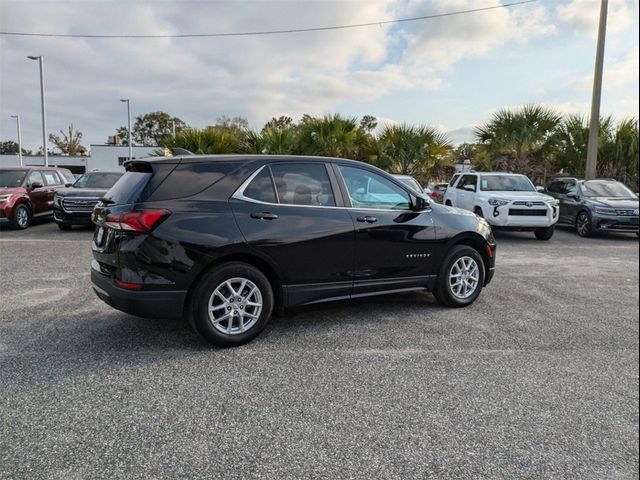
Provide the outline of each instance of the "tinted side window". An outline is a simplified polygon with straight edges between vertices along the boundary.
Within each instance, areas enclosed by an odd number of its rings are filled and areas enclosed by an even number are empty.
[[[563,183],[562,181],[554,181],[556,182],[552,182],[547,188],[547,191],[553,193],[562,193],[562,189]]]
[[[388,210],[406,210],[410,208],[410,198],[406,191],[387,179],[375,173],[359,168],[344,166],[339,166],[340,170],[344,179],[353,208],[364,208]]]
[[[571,181],[569,181],[564,183],[562,193],[569,195],[570,194],[577,194],[578,192],[577,186],[575,182]]]
[[[151,194],[147,200],[151,201],[164,200],[191,196],[201,192],[221,179],[237,165],[233,162],[222,162],[215,161],[203,163],[180,163],[157,188]]]
[[[243,194],[248,198],[269,203],[277,203],[275,191],[273,187],[273,183],[270,172],[269,167],[264,167],[254,178],[244,190]]]
[[[319,164],[275,164],[271,165],[271,170],[276,188],[279,202],[283,204],[325,206],[336,206],[335,200],[331,185],[325,165],[321,163]]]

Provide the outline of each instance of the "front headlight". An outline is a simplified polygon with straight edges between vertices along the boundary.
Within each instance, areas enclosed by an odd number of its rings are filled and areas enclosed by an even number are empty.
[[[488,202],[491,206],[497,207],[506,205],[510,203],[510,200],[505,200],[497,199],[491,198],[493,199],[489,199]]]
[[[551,200],[547,200],[547,203],[552,206],[558,206],[560,202],[559,201],[558,199],[549,199]]]
[[[614,208],[600,207],[596,207],[595,209],[596,213],[606,215],[616,215],[616,211]]]
[[[61,206],[62,197],[58,196],[60,195],[55,195],[54,198],[54,204],[58,206]]]
[[[12,196],[12,194],[2,194],[4,195],[0,195],[0,201],[8,201]]]

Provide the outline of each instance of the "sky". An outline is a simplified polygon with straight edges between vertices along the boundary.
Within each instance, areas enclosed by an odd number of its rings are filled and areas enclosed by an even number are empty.
[[[126,106],[118,99],[131,98],[132,116],[160,110],[179,117],[193,127],[204,127],[222,116],[244,116],[256,130],[273,116],[288,115],[298,120],[305,113],[316,115],[337,112],[350,116],[375,115],[381,124],[400,122],[438,126],[456,143],[473,140],[473,128],[485,122],[495,110],[539,102],[565,113],[589,114],[600,0],[539,0],[529,4],[427,20],[330,31],[261,36],[145,39],[90,39],[0,36],[0,140],[17,140],[14,114],[21,115],[23,146],[35,150],[42,144],[38,65],[26,55],[44,55],[48,132],[55,133],[71,124],[83,133],[84,145],[105,143],[118,127],[126,124]],[[499,5],[501,0],[232,1],[0,0],[0,31],[77,34],[172,34],[242,32],[317,27],[383,21]],[[639,99],[638,0],[610,0],[601,113],[618,119],[638,115]]]

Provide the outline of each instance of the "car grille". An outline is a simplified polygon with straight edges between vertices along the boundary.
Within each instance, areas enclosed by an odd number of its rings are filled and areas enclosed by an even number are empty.
[[[544,206],[545,204],[544,202],[540,201],[514,201],[513,204],[515,206]]]
[[[69,199],[66,198],[62,200],[62,205],[65,211],[72,212],[92,212],[95,206],[99,200],[95,198],[77,199],[79,198]]]
[[[616,209],[616,215],[619,216],[638,216],[638,210],[630,209]]]
[[[509,211],[509,215],[512,216],[546,216],[547,214],[547,210],[533,209],[510,209]]]

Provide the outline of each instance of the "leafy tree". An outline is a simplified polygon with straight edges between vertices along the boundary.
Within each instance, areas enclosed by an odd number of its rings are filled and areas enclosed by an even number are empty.
[[[19,145],[17,142],[9,140],[10,141],[4,141],[0,142],[0,154],[17,154],[19,150]],[[30,155],[33,151],[22,148],[22,155]]]
[[[365,131],[365,132],[370,133],[375,130],[378,124],[377,118],[374,116],[369,115],[365,115],[361,118],[360,123],[360,128]]]
[[[263,130],[270,128],[276,128],[293,127],[294,125],[293,118],[284,115],[277,118],[273,117],[263,126]]]
[[[231,118],[223,115],[223,116],[217,118],[216,121],[215,127],[221,127],[231,129],[235,129],[245,131],[249,129],[249,123],[247,119],[243,117],[238,116]]]
[[[174,117],[165,112],[158,111],[152,112],[136,117],[132,129],[132,139],[134,144],[146,146],[153,146],[162,145],[165,139],[173,135],[174,122],[176,134],[188,127],[186,123],[178,117]],[[128,135],[127,128],[123,126],[116,130],[123,144],[128,145]]]
[[[60,135],[54,134],[49,134],[49,141],[53,143],[62,153],[71,156],[86,155],[87,150],[81,143],[83,133],[74,129],[72,124],[70,124],[66,133],[60,130]]]
[[[461,164],[467,160],[472,160],[475,156],[477,152],[477,145],[469,143],[462,143],[453,149],[453,155],[456,163]]]

